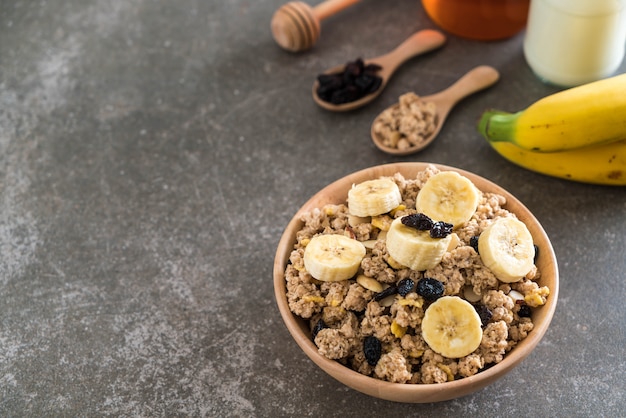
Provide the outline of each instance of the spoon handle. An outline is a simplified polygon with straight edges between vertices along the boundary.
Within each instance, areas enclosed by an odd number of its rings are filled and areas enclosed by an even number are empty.
[[[360,1],[361,0],[327,0],[313,7],[313,10],[317,18],[321,21]]]
[[[415,33],[399,45],[393,50],[386,54],[371,60],[381,63],[384,71],[388,74],[393,73],[397,68],[401,64],[409,59],[421,54],[438,48],[445,43],[446,37],[440,32],[435,30],[425,29]]]
[[[450,101],[451,105],[472,94],[482,90],[494,84],[499,78],[499,74],[497,70],[489,66],[483,65],[474,68],[468,72],[448,88],[439,93],[442,96],[446,96]]]

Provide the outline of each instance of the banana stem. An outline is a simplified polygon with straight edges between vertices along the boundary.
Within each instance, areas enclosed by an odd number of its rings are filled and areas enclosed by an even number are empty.
[[[518,119],[522,112],[512,113],[496,110],[487,110],[482,114],[477,127],[479,132],[490,142],[514,142],[514,130]]]

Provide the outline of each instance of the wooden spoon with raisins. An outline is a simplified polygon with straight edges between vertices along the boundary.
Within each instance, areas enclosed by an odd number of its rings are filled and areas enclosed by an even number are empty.
[[[390,52],[378,57],[363,60],[359,58],[346,64],[334,67],[319,75],[313,84],[312,95],[315,102],[324,109],[339,112],[349,111],[364,106],[379,96],[393,74],[400,65],[412,58],[443,46],[446,40],[445,36],[440,32],[435,30],[425,29],[415,33]]]

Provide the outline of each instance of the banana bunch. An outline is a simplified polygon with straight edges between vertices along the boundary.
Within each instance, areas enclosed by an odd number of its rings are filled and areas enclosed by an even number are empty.
[[[617,76],[579,86],[550,95],[534,103],[524,110],[514,113],[492,110],[483,113],[478,124],[478,130],[499,154],[514,164],[547,175],[585,183],[622,186],[626,185],[626,74]]]

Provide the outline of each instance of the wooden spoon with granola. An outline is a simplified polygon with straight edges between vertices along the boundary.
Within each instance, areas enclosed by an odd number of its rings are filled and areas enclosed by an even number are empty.
[[[478,66],[467,73],[445,90],[429,96],[420,97],[413,93],[408,93],[400,97],[399,102],[381,112],[375,119],[371,128],[371,136],[374,143],[381,151],[398,156],[413,154],[423,149],[433,141],[440,131],[451,109],[462,99],[494,84],[499,78],[499,72],[490,66]]]

